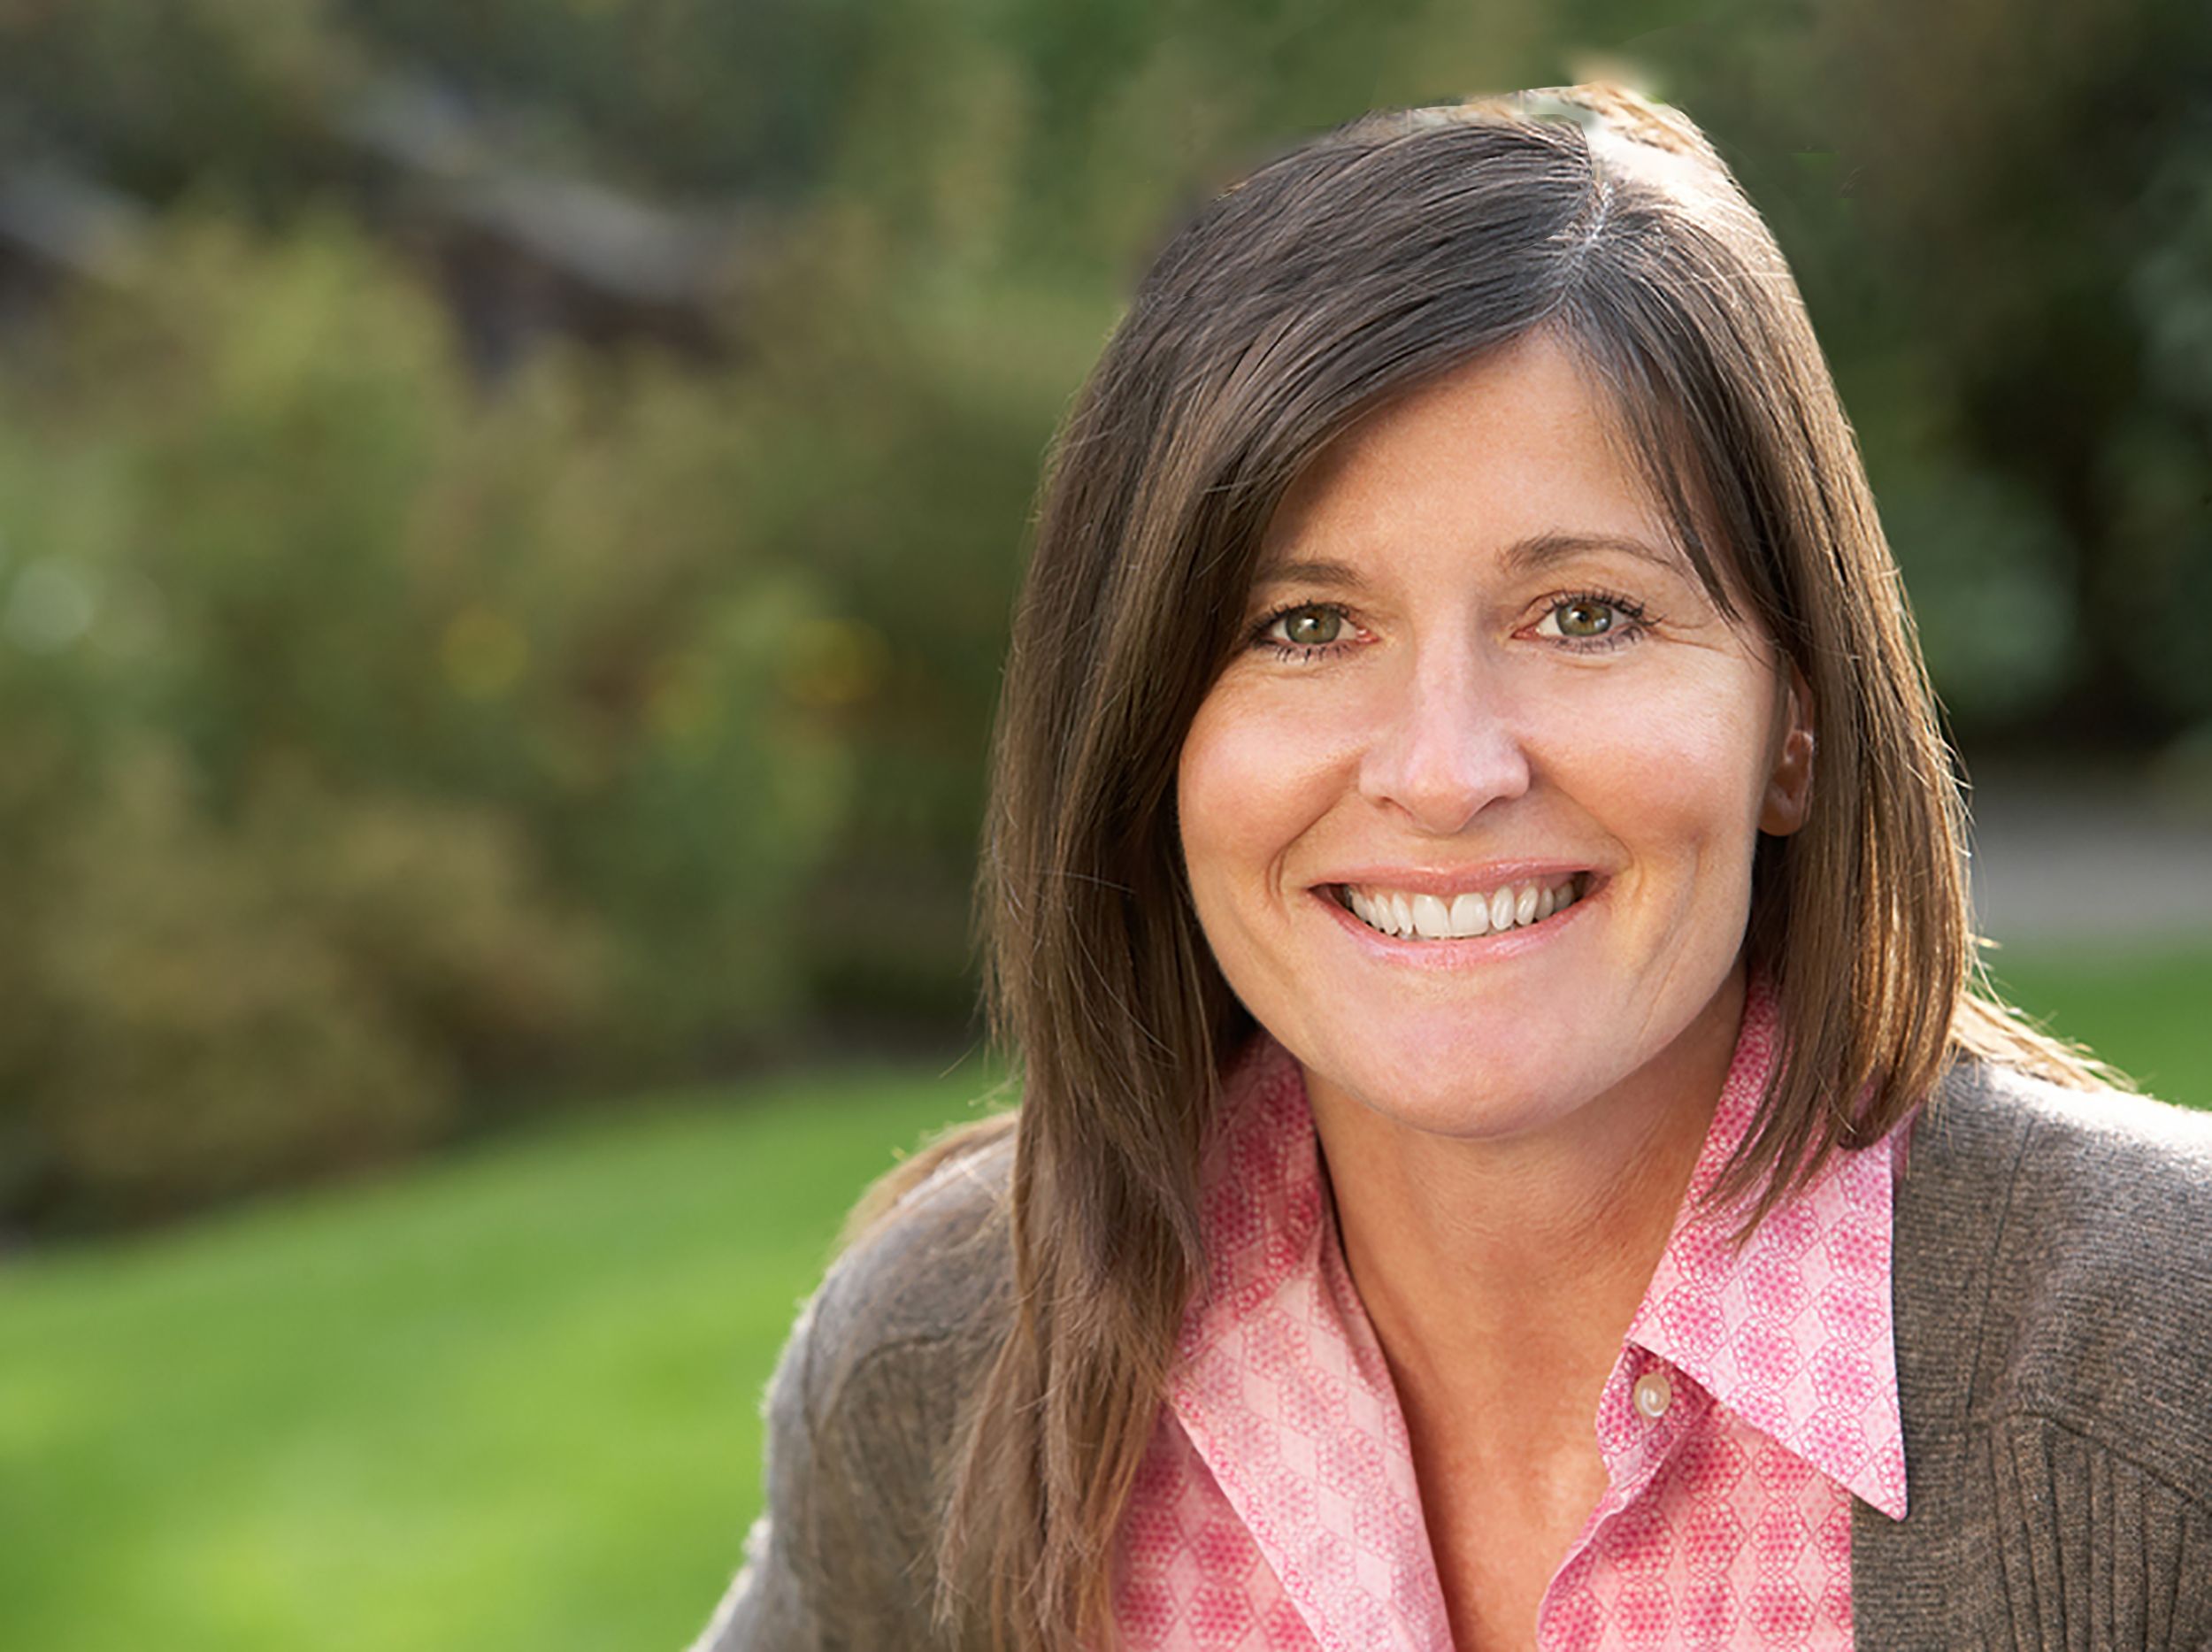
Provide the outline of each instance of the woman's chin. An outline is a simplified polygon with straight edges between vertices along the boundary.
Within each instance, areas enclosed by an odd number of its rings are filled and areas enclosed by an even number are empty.
[[[1539,1047],[1512,1051],[1492,1046],[1479,1062],[1470,1057],[1471,1045],[1454,1041],[1426,1054],[1403,1049],[1387,1058],[1362,1057],[1306,1069],[1309,1090],[1317,1111],[1348,1103],[1369,1116],[1423,1133],[1456,1139],[1505,1139],[1538,1132],[1571,1116],[1606,1087],[1603,1075],[1563,1071],[1555,1053]]]

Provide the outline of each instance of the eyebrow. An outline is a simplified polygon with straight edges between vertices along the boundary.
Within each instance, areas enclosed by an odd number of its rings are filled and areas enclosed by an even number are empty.
[[[1509,572],[1525,573],[1540,570],[1573,555],[1605,551],[1621,552],[1677,573],[1691,572],[1678,551],[1659,548],[1634,536],[1551,531],[1516,541],[1503,554]],[[1368,582],[1357,570],[1346,563],[1326,558],[1299,558],[1262,567],[1256,582],[1259,585],[1304,584],[1349,591],[1364,590]]]
[[[1632,535],[1581,534],[1550,532],[1519,540],[1504,553],[1508,567],[1517,572],[1535,571],[1576,554],[1602,551],[1618,551],[1677,572],[1686,571],[1684,556],[1671,546],[1662,548]]]

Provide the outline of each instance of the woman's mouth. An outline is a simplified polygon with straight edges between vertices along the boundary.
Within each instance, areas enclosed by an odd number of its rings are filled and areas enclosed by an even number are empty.
[[[1535,925],[1574,904],[1588,892],[1593,879],[1589,872],[1578,872],[1564,878],[1528,880],[1480,891],[1468,891],[1448,896],[1368,886],[1331,885],[1337,902],[1378,934],[1402,939],[1439,941],[1471,938],[1506,932]]]

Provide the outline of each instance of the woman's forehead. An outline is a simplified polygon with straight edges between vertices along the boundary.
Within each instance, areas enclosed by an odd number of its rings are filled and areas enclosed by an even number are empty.
[[[1319,451],[1286,487],[1262,535],[1254,572],[1256,580],[1313,579],[1346,585],[1358,582],[1357,562],[1387,562],[1394,549],[1442,538],[1491,552],[1509,574],[1540,570],[1570,557],[1611,549],[1694,577],[1694,563],[1610,386],[1577,349],[1547,330],[1495,349],[1368,410]]]

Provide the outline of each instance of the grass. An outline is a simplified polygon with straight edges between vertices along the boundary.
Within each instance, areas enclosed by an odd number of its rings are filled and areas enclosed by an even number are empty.
[[[2086,1045],[2152,1095],[2212,1110],[2212,947],[2176,945],[2148,950],[2122,950],[2108,944],[2059,952],[2005,948],[1988,954],[1988,965],[2009,997],[2044,1022],[2047,1029]]]
[[[733,1571],[758,1497],[759,1389],[854,1193],[928,1129],[964,1115],[984,1080],[973,1071],[937,1080],[880,1073],[794,1082],[737,1098],[655,1103],[506,1142],[382,1185],[302,1197],[158,1239],[37,1259],[0,1273],[0,1646],[68,1652],[161,1647],[167,1652],[394,1652],[394,1648],[678,1648],[697,1630]]]
[[[399,1179],[273,1203],[159,1237],[33,1258],[0,1272],[0,1645],[53,1652],[298,1652],[450,1647],[551,1652],[682,1647],[728,1579],[758,1497],[758,1395],[798,1301],[818,1275],[843,1209],[898,1147],[968,1111],[984,1080],[972,1071],[935,1080],[882,1072],[792,1080],[737,1095],[664,1099],[490,1146]],[[2212,1106],[2212,949],[2162,957],[1999,955],[1997,971],[2025,1004],[2170,1097]]]

